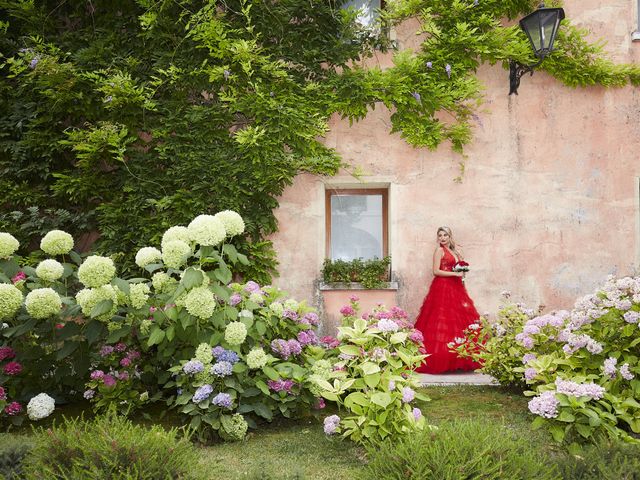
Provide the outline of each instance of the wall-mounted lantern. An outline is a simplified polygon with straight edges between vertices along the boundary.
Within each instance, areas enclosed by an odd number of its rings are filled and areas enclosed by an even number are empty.
[[[533,74],[533,69],[542,63],[545,57],[552,52],[555,39],[560,22],[566,17],[563,8],[546,8],[542,2],[538,9],[520,20],[519,24],[526,34],[534,51],[535,56],[540,59],[537,63],[530,65],[522,65],[513,60],[509,60],[510,68],[510,90],[509,95],[517,92],[522,75],[529,73]]]

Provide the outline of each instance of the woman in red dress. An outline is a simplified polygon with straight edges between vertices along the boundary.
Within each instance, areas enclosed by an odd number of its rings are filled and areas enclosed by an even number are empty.
[[[453,271],[454,265],[462,260],[462,256],[453,239],[451,230],[447,227],[440,227],[437,231],[438,245],[433,254],[433,270],[434,278],[416,321],[415,328],[422,332],[426,351],[429,355],[424,363],[415,370],[422,373],[437,373],[456,370],[473,370],[481,367],[480,365],[468,359],[459,358],[455,353],[450,352],[447,344],[462,336],[464,330],[470,325],[478,321],[479,315],[472,300],[468,295],[463,282],[464,272]]]

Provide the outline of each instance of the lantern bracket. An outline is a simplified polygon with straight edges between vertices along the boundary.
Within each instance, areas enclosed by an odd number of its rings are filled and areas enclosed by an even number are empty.
[[[509,79],[510,83],[510,88],[509,95],[514,94],[519,95],[517,90],[520,84],[520,79],[524,74],[528,73],[532,76],[534,72],[534,68],[540,65],[543,61],[544,57],[537,62],[531,65],[523,65],[513,60],[509,60],[510,71],[510,75]]]

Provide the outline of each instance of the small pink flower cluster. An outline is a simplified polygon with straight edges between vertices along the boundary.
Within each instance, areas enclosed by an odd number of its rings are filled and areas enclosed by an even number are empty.
[[[270,389],[276,392],[284,391],[291,395],[291,390],[295,384],[294,380],[288,379],[285,380],[283,379],[276,380],[278,381],[270,380],[266,383]]]

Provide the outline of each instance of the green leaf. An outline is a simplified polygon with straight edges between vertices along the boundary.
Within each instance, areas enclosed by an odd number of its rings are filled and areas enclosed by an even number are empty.
[[[170,342],[174,339],[175,333],[175,328],[172,324],[166,331],[166,337],[169,342]]]
[[[557,417],[557,420],[563,422],[568,423],[575,422],[575,416],[568,411],[563,409]]]
[[[387,392],[376,392],[378,393],[374,393],[371,397],[371,403],[373,403],[383,408],[385,408],[392,402],[392,398],[390,394]]]
[[[267,421],[271,421],[273,418],[273,413],[269,407],[267,407],[264,403],[258,402],[260,403],[254,403],[253,405],[253,409],[255,413],[261,417],[266,419]]]
[[[255,322],[255,329],[259,336],[261,336],[261,337],[265,335],[267,329],[266,324],[262,321],[259,321]]]
[[[106,340],[106,343],[110,343],[109,344],[117,342],[117,341],[131,333],[131,326],[127,325],[124,326],[110,333]]]
[[[370,402],[368,398],[366,397],[364,393],[360,392],[354,392],[345,397],[344,404],[346,408],[352,409],[354,404],[364,406],[369,406]]]
[[[364,378],[365,383],[371,388],[375,388],[379,384],[381,376],[380,372],[375,374],[365,375]]]
[[[56,359],[61,360],[65,358],[75,351],[80,345],[80,342],[68,341],[64,343],[61,349],[57,350]]]
[[[256,383],[256,387],[264,394],[268,396],[269,394],[270,396],[270,391],[268,387],[265,382],[261,380],[257,380]]]
[[[150,273],[156,272],[155,271],[163,268],[165,266],[162,264],[149,264],[145,266],[144,269]]]
[[[270,379],[276,381],[280,379],[280,375],[278,374],[276,370],[269,366],[264,366],[262,370]]]
[[[82,259],[80,255],[76,252],[72,250],[72,251],[69,252],[69,255],[72,261],[78,266],[82,264]]]
[[[95,318],[108,312],[112,310],[113,305],[113,301],[108,299],[100,301],[91,311],[90,314],[90,318]]]
[[[185,270],[183,278],[182,277],[181,284],[186,288],[184,289],[189,290],[195,287],[202,285],[203,280],[203,276],[202,272],[192,267],[190,267]]]
[[[153,330],[151,332],[148,341],[148,346],[152,346],[160,343],[164,340],[165,336],[165,331],[160,328],[156,326],[155,326]]]
[[[380,367],[376,364],[372,362],[365,362],[360,365],[360,369],[362,370],[365,375],[368,375],[376,373],[380,371]]]
[[[85,329],[85,336],[89,344],[93,344],[101,335],[103,331],[104,325],[99,321],[95,320],[91,320],[86,324]]]
[[[112,280],[111,284],[116,286],[123,292],[128,295],[130,294],[130,286],[129,282],[120,278],[117,277]]]
[[[223,247],[223,251],[229,258],[233,263],[237,263],[237,251],[233,244],[225,244]]]

